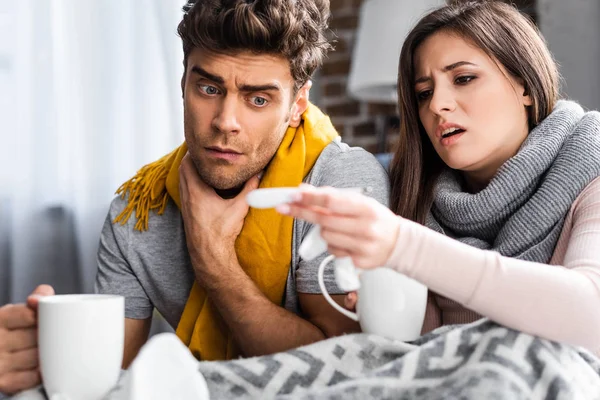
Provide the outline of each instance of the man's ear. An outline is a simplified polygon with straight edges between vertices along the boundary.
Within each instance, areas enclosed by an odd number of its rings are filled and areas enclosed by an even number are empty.
[[[309,80],[300,88],[297,95],[293,105],[292,105],[289,122],[289,126],[293,128],[297,128],[300,124],[302,119],[302,115],[308,107],[309,103],[309,92],[313,82]]]

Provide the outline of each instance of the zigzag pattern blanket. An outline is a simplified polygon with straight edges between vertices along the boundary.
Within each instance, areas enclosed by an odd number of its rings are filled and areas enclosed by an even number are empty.
[[[466,325],[440,328],[410,344],[396,342],[376,336],[364,334],[348,335],[270,356],[224,362],[200,363],[199,369],[207,381],[212,399],[242,398],[246,399],[429,399],[600,399],[600,360],[586,350],[545,340],[500,326],[486,319]]]
[[[390,340],[375,335],[357,334],[334,338],[296,349],[268,356],[219,362],[196,362],[181,343],[174,338],[176,346],[170,348],[169,354],[181,353],[190,363],[163,365],[162,371],[180,368],[172,372],[178,379],[172,380],[166,376],[153,374],[155,380],[132,383],[131,370],[125,372],[119,383],[106,398],[110,400],[147,399],[157,385],[167,385],[168,398],[174,398],[176,389],[181,389],[181,384],[194,380],[196,368],[208,385],[211,400],[220,399],[402,399],[408,400],[489,399],[503,400],[532,399],[600,399],[600,359],[584,349],[545,340],[501,326],[486,319],[466,325],[442,327],[409,344]],[[40,400],[46,398],[42,390],[38,389],[14,398],[21,400]],[[150,359],[146,366],[153,370],[161,369],[163,363]]]

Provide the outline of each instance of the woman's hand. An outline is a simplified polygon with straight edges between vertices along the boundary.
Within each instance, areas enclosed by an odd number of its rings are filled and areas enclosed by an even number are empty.
[[[328,187],[315,187],[308,185],[301,185],[302,190],[294,199],[293,203],[282,205],[276,208],[280,213],[292,216],[321,226],[321,236],[328,244],[328,252],[338,257],[351,257],[353,262],[356,267],[368,269],[383,266],[389,258],[395,246],[398,235],[400,219],[394,213],[374,199],[361,194]]]
[[[358,293],[355,291],[351,292],[349,292],[344,299],[344,307],[350,311],[355,312],[356,310],[356,306],[358,299]]]

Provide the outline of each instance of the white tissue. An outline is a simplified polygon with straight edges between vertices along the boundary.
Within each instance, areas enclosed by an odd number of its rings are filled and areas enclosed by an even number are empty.
[[[198,362],[189,351],[173,333],[164,333],[155,336],[144,346],[124,376],[114,396],[108,398],[118,400],[163,400],[194,399],[209,400],[209,391],[205,380],[198,369]]]

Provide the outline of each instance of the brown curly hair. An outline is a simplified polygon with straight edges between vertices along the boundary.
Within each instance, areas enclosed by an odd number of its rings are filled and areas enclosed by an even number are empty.
[[[184,67],[187,71],[187,58],[194,47],[217,53],[235,54],[242,51],[281,56],[289,60],[291,73],[297,90],[305,84],[322,62],[327,53],[332,47],[326,36],[330,17],[329,0],[191,0],[183,7],[184,15],[178,27],[178,33],[183,43]]]

